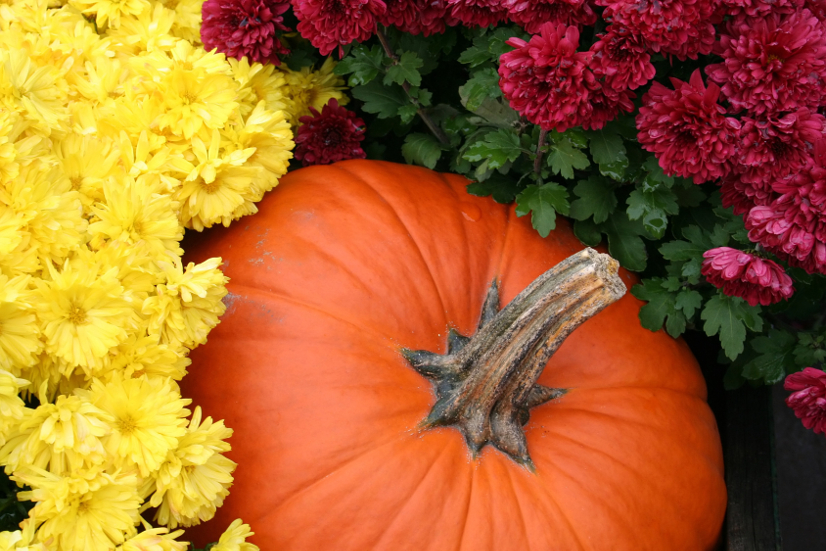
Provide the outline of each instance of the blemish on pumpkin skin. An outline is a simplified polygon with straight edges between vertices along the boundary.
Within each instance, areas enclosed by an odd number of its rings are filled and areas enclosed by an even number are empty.
[[[244,298],[229,292],[223,297],[222,301],[226,308],[225,315],[233,313],[235,309],[236,304],[238,300]]]

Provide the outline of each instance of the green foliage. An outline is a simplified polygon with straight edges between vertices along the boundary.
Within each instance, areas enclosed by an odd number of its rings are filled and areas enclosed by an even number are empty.
[[[416,133],[412,133],[407,136],[402,147],[402,153],[406,161],[411,164],[418,164],[433,169],[436,165],[442,153],[441,147],[437,139],[430,134]]]
[[[746,327],[756,332],[762,329],[763,320],[760,316],[761,306],[750,306],[741,298],[731,297],[719,293],[706,302],[700,317],[705,321],[703,328],[708,336],[718,335],[725,355],[730,359],[735,359],[743,351],[746,338]]]
[[[556,226],[556,213],[567,214],[569,207],[567,189],[559,184],[551,182],[540,185],[530,185],[516,197],[516,212],[519,217],[531,213],[532,225],[542,237],[546,237]]]

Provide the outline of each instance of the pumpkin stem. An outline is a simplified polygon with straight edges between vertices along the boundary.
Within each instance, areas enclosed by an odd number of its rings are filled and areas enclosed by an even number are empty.
[[[624,295],[626,289],[618,274],[619,263],[611,257],[588,248],[571,256],[535,280],[502,310],[498,311],[499,295],[497,282],[493,282],[486,297],[478,329],[472,337],[465,337],[452,330],[448,337],[448,353],[443,355],[427,351],[403,349],[402,353],[411,365],[435,385],[437,400],[428,416],[422,423],[422,427],[454,426],[462,432],[472,452],[476,454],[489,442],[521,464],[533,468],[522,426],[529,420],[529,409],[562,396],[568,390],[540,386],[536,381],[551,357],[568,335],[581,324]]]

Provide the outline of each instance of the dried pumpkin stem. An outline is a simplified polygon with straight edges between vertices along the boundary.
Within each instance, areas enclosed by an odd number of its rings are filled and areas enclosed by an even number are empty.
[[[626,289],[618,275],[618,263],[610,256],[586,249],[565,260],[535,280],[502,310],[497,312],[499,299],[496,281],[492,284],[484,304],[479,329],[470,339],[452,332],[449,339],[448,354],[442,355],[426,351],[402,350],[413,367],[434,381],[438,400],[423,423],[425,427],[452,425],[462,431],[471,450],[476,454],[489,442],[510,456],[516,461],[532,467],[522,426],[527,420],[531,408],[563,395],[567,390],[544,387],[535,383],[551,357],[567,336],[581,324],[624,295]]]

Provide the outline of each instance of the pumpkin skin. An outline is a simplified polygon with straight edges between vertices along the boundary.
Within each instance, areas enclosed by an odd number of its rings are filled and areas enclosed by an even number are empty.
[[[564,221],[544,240],[510,207],[465,193],[466,179],[393,163],[357,160],[290,172],[259,206],[260,213],[186,242],[188,261],[221,256],[230,279],[227,311],[205,345],[193,351],[191,373],[183,382],[184,394],[235,431],[229,456],[239,463],[231,493],[213,521],[187,531],[197,546],[215,540],[230,522],[240,516],[257,534],[250,539],[262,548],[283,551],[388,551],[709,550],[718,542],[726,505],[722,453],[715,420],[706,403],[705,382],[685,342],[641,328],[637,315],[642,303],[629,294],[575,330],[552,358],[537,382],[546,386],[570,389],[563,397],[534,408],[524,428],[535,472],[488,445],[474,458],[460,433],[452,427],[418,428],[434,403],[433,386],[400,355],[402,347],[444,353],[449,326],[468,336],[474,333],[490,283],[499,280],[502,307],[539,275],[583,247]],[[637,279],[622,269],[622,279],[629,289]]]

